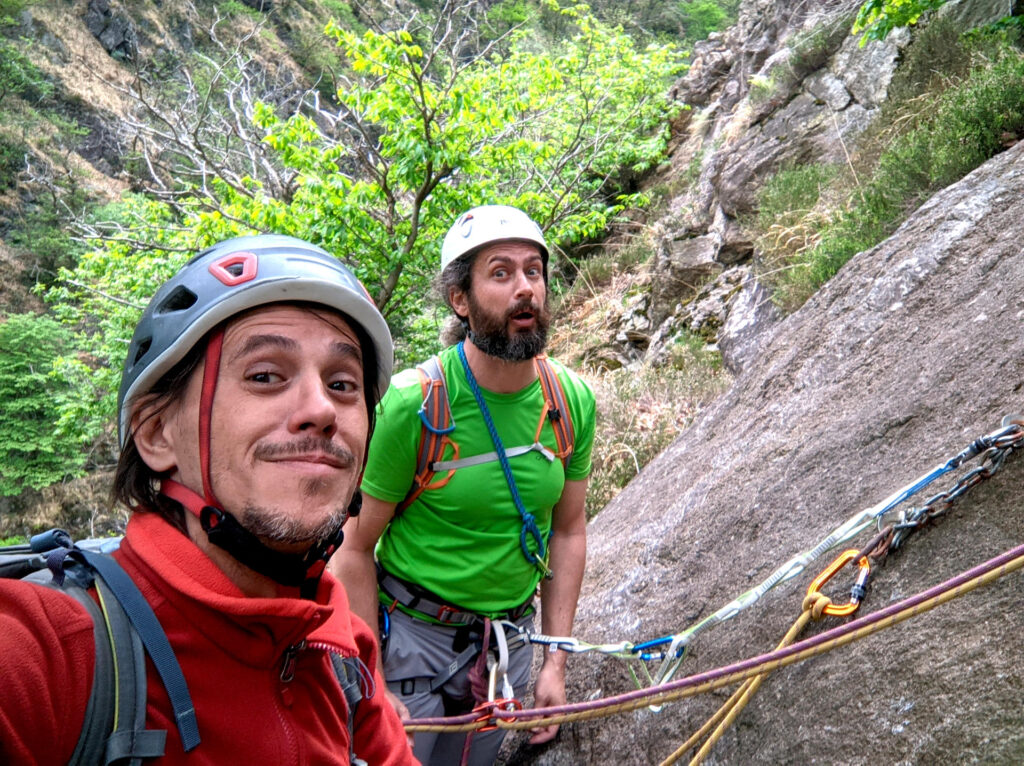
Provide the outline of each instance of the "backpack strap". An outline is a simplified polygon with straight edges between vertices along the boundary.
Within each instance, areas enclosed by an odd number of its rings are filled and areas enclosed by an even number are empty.
[[[331,652],[330,657],[334,672],[344,695],[348,710],[348,722],[350,763],[354,766],[366,766],[366,761],[359,759],[354,752],[355,726],[355,717],[359,704],[363,698],[362,683],[362,664],[358,657],[347,657]]]
[[[143,760],[165,755],[166,730],[146,730],[147,689],[146,650],[150,655],[169,694],[185,752],[195,748],[200,742],[194,710],[184,677],[162,627],[142,593],[117,561],[104,553],[74,546],[66,532],[55,530],[34,537],[28,545],[0,547],[0,577],[12,577],[60,591],[79,602],[92,619],[95,654],[93,682],[82,726],[70,763],[83,766],[141,765]],[[96,599],[88,591],[95,586]]]
[[[448,437],[455,427],[451,412],[445,378],[439,357],[435,355],[417,366],[423,398],[418,414],[422,424],[420,441],[417,456],[416,474],[409,492],[396,508],[396,514],[404,510],[425,490],[442,488],[452,477],[455,469],[450,469],[442,479],[435,482],[436,464],[443,458],[447,446],[451,446],[454,451],[454,458],[458,460],[459,446]]]
[[[122,608],[157,669],[169,697],[184,751],[188,752],[198,746],[200,739],[195,710],[184,676],[164,631],[148,603],[131,578],[115,560],[109,556],[89,551],[75,550],[68,553],[69,557],[87,564],[94,569],[109,588],[109,593]],[[122,738],[112,744],[114,749],[133,749],[135,744]]]
[[[143,759],[162,757],[165,753],[166,731],[145,729],[147,695],[146,668],[143,644],[124,609],[102,576],[90,565],[69,556],[71,550],[60,548],[46,557],[53,574],[47,581],[43,579],[44,570],[23,579],[59,590],[77,601],[86,609],[93,621],[95,653],[94,678],[79,738],[69,764],[85,766],[123,764],[141,766]],[[90,596],[88,588],[96,587],[97,601]]]
[[[95,659],[93,681],[78,741],[69,762],[73,766],[104,763],[106,740],[113,728],[116,715],[115,708],[119,702],[115,689],[115,665],[106,618],[100,606],[90,597],[85,589],[68,580],[63,587],[49,581],[40,583],[61,591],[80,603],[92,618],[95,653]],[[29,578],[32,582],[37,578]]]
[[[574,447],[574,429],[572,424],[570,410],[560,381],[552,365],[544,354],[535,357],[535,365],[540,382],[546,406],[538,424],[535,440],[538,444],[545,417],[550,421],[555,437],[558,450],[556,456],[562,460],[564,468],[568,468]]]
[[[160,757],[164,754],[167,732],[163,730],[146,730],[147,685],[144,646],[139,633],[132,628],[131,620],[103,578],[96,578],[97,590],[103,610],[107,616],[116,671],[115,676],[117,684],[117,725],[107,740],[104,763],[108,765],[126,763],[132,766],[141,766],[143,759]]]

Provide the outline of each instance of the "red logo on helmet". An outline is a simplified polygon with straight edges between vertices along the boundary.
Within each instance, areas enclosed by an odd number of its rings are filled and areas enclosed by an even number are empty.
[[[251,280],[257,276],[257,257],[254,253],[246,251],[241,251],[228,254],[209,265],[209,272],[226,286],[231,287]]]

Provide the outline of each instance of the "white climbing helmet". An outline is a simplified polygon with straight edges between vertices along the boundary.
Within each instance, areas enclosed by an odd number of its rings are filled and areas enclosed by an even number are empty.
[[[457,259],[473,254],[483,246],[500,242],[518,241],[536,245],[540,249],[546,269],[549,253],[540,227],[525,213],[517,208],[506,205],[486,205],[473,208],[459,216],[445,236],[441,250],[441,271]]]

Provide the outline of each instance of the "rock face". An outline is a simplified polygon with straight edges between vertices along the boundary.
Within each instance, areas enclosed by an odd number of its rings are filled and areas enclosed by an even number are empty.
[[[692,107],[687,138],[676,150],[671,160],[678,174],[691,178],[691,184],[670,202],[672,213],[655,226],[654,258],[649,320],[654,331],[649,336],[615,348],[617,355],[637,365],[641,359],[660,359],[681,332],[698,334],[730,353],[732,348],[744,351],[724,360],[730,370],[739,370],[756,355],[756,338],[763,336],[764,327],[751,334],[748,325],[749,315],[732,322],[726,321],[733,303],[724,304],[715,333],[708,334],[708,325],[695,326],[687,316],[704,283],[715,278],[751,282],[750,262],[755,247],[741,221],[757,209],[757,192],[762,184],[782,168],[793,164],[843,162],[885,98],[901,49],[910,39],[905,30],[895,33],[884,43],[873,42],[863,47],[847,32],[860,0],[807,3],[800,0],[748,0],[742,7],[737,25],[696,45],[691,69],[673,88],[675,96]],[[734,327],[742,329],[744,338],[729,337]],[[646,346],[645,354],[634,353],[637,346]]]
[[[575,635],[590,641],[645,640],[681,631],[759,583],[791,556],[809,549],[847,518],[879,502],[999,425],[1004,414],[1024,411],[1024,144],[1018,144],[927,202],[888,240],[855,258],[800,310],[778,323],[733,387],[633,481],[590,525],[588,564]],[[1020,763],[1024,757],[1024,669],[1019,661],[1024,622],[1018,573],[868,638],[772,674],[711,754],[708,764]],[[940,521],[914,535],[875,572],[862,614],[881,609],[985,561],[1024,541],[1020,496],[1024,457],[1015,454],[995,477],[970,492]],[[645,710],[565,726],[556,743],[540,752],[524,746],[511,755],[510,763],[556,764],[657,763],[686,739],[724,700],[730,689],[668,705],[659,715]],[[677,678],[771,650],[799,614],[803,592],[837,549],[727,623],[698,637]],[[569,697],[577,702],[633,689],[625,667],[619,660],[590,656],[570,658]],[[940,479],[917,498],[919,504],[950,487],[962,472]],[[833,597],[845,602],[850,575],[838,578]],[[804,632],[806,636],[842,623],[830,618]],[[849,548],[866,542],[871,533],[862,533]]]

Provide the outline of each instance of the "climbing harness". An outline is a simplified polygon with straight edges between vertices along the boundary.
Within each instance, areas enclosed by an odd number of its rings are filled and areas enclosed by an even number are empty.
[[[415,613],[430,620],[449,625],[466,625],[479,622],[484,618],[477,613],[451,605],[421,586],[406,581],[388,572],[379,565],[377,575],[379,588],[390,602],[383,611],[387,614],[400,604],[406,612]],[[499,619],[504,623],[518,628],[514,623],[533,610],[533,600],[532,596],[520,605],[502,614]]]
[[[522,552],[527,562],[537,567],[545,578],[552,579],[552,573],[547,563],[547,542],[537,526],[535,515],[526,510],[518,490],[507,455],[479,386],[466,358],[464,342],[457,344],[457,352],[471,390],[480,410],[493,443],[516,508],[522,520],[522,526],[520,534],[520,544]],[[531,550],[528,541],[529,537],[533,539],[536,551]]]

